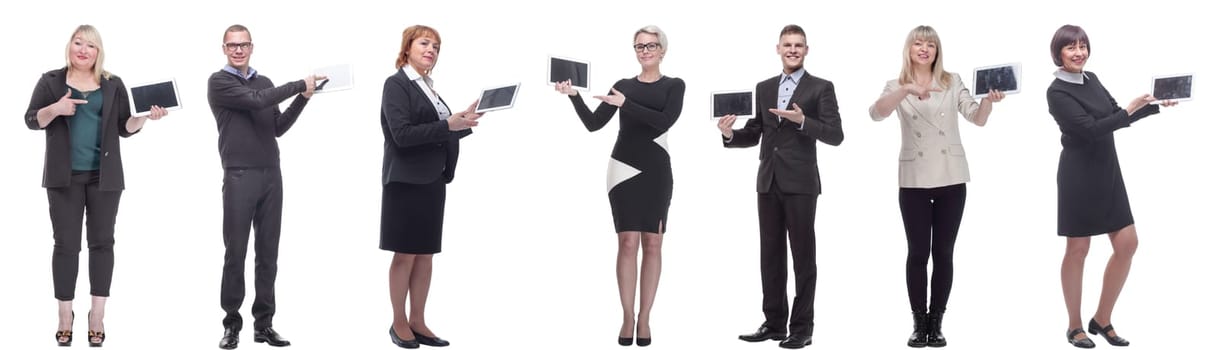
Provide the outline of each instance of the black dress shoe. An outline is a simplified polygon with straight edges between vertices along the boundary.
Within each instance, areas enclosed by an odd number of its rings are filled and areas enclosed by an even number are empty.
[[[792,349],[799,349],[812,344],[811,336],[806,336],[792,335],[780,342],[779,346],[783,348]]]
[[[275,331],[269,327],[262,329],[255,330],[254,341],[257,343],[266,343],[271,346],[276,347],[290,346],[290,342],[282,337]]]
[[[238,345],[239,337],[239,330],[236,328],[225,328],[224,334],[222,338],[219,343],[219,348],[224,349],[236,349]]]
[[[1095,346],[1094,342],[1086,336],[1085,338],[1080,339],[1076,339],[1074,335],[1080,334],[1084,334],[1085,332],[1083,329],[1077,328],[1068,331],[1067,336],[1068,341],[1074,346],[1080,348],[1085,348],[1087,349],[1096,347]]]
[[[421,334],[412,330],[413,334],[420,344],[435,347],[445,347],[451,344],[447,341],[438,337],[429,337]]]
[[[392,342],[396,345],[401,348],[406,348],[413,349],[421,347],[418,339],[404,340],[399,337],[391,326],[389,330]]]
[[[749,342],[759,342],[769,340],[784,340],[786,336],[785,332],[781,330],[775,330],[765,326],[760,326],[756,332],[749,334],[739,335],[738,339]]]
[[[637,338],[636,340],[636,344],[640,347],[645,347],[650,345],[651,343],[651,338]]]
[[[1091,319],[1088,328],[1088,332],[1095,335],[1100,334],[1111,346],[1128,346],[1129,342],[1121,337],[1116,335],[1112,337],[1108,334],[1113,330],[1113,326],[1109,325],[1102,327],[1097,323],[1095,319]]]
[[[631,346],[633,343],[633,338],[629,337],[618,337],[618,344],[622,346]]]

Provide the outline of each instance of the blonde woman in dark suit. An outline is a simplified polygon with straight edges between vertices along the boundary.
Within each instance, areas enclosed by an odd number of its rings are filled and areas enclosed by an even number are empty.
[[[969,171],[958,128],[957,113],[973,124],[984,127],[992,110],[992,105],[1006,97],[1002,92],[993,90],[977,103],[958,75],[945,71],[940,40],[935,30],[928,26],[918,26],[909,32],[903,51],[903,69],[898,79],[888,81],[882,94],[868,111],[873,120],[881,121],[897,111],[901,127],[902,143],[899,158],[899,205],[907,236],[908,248],[906,267],[906,281],[914,322],[914,331],[907,341],[910,347],[941,347],[947,344],[940,328],[953,280],[953,249],[964,209]],[[931,297],[929,306],[927,272],[929,255],[934,263],[931,284]]]
[[[74,315],[72,307],[77,277],[82,236],[82,217],[86,218],[87,237],[89,252],[89,272],[92,300],[88,323],[88,341],[91,346],[101,346],[105,339],[103,320],[113,272],[114,258],[114,229],[121,193],[125,186],[122,166],[119,137],[129,137],[142,129],[147,119],[158,120],[169,112],[156,105],[147,117],[132,117],[126,88],[120,78],[103,69],[105,55],[99,31],[91,25],[81,25],[75,29],[65,48],[66,67],[45,72],[36,85],[23,120],[31,130],[44,130],[46,135],[46,152],[42,185],[46,188],[55,242],[52,263],[55,296],[59,301],[59,330],[55,333],[58,346],[71,346]]]

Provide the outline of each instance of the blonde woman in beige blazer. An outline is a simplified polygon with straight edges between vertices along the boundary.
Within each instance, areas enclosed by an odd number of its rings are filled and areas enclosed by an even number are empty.
[[[901,124],[902,146],[899,155],[899,201],[908,243],[906,270],[907,287],[914,319],[914,332],[908,340],[908,347],[941,347],[947,344],[940,327],[952,284],[953,267],[952,258],[954,244],[963,213],[969,174],[965,153],[958,130],[957,114],[979,126],[985,125],[994,103],[1004,99],[1004,93],[992,90],[981,102],[976,102],[957,74],[944,71],[940,39],[933,28],[919,25],[909,33],[903,52],[904,62],[901,74],[898,79],[888,81],[882,94],[869,110],[872,120],[882,121],[896,111]],[[928,306],[927,266],[930,255],[934,263],[931,284],[931,300]]]

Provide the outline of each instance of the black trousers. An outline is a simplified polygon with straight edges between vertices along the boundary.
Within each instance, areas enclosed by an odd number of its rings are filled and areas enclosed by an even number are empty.
[[[103,191],[99,189],[99,173],[95,171],[73,171],[69,185],[65,187],[47,188],[50,216],[53,230],[54,244],[52,260],[52,268],[55,298],[62,301],[70,301],[74,299],[79,263],[82,235],[82,218],[86,227],[89,252],[90,295],[108,298],[113,274],[114,258],[114,228],[119,204],[122,191]]]
[[[899,188],[899,203],[907,236],[908,252],[906,267],[906,280],[912,312],[944,312],[951,291],[953,276],[953,254],[955,241],[963,214],[966,196],[965,183],[935,188]],[[927,266],[930,254],[934,267],[932,275],[930,307],[926,304],[928,300]]]
[[[817,194],[802,194],[782,193],[773,183],[771,190],[767,193],[758,193],[758,204],[760,235],[760,262],[763,297],[764,326],[778,330],[788,329],[790,334],[811,336],[813,327],[814,301],[817,272],[815,259],[816,253],[814,222]],[[793,302],[790,322],[787,293],[788,242],[791,246],[796,294]]]
[[[226,314],[222,322],[225,328],[242,328],[242,320],[239,311],[245,296],[245,259],[250,238],[250,228],[254,227],[255,273],[255,296],[252,308],[256,330],[271,327],[275,308],[275,294],[274,287],[277,271],[277,260],[280,235],[283,198],[281,174],[279,168],[225,168],[223,191],[223,236],[225,248],[224,265],[222,276],[220,302]]]

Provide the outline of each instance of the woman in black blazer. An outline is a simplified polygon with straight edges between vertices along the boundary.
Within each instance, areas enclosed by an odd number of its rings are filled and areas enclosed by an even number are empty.
[[[89,271],[92,300],[88,323],[90,346],[100,346],[105,338],[103,319],[113,271],[114,224],[124,183],[119,137],[127,137],[139,131],[145,123],[145,118],[132,118],[127,92],[122,80],[103,69],[104,52],[100,35],[93,26],[83,25],[76,28],[65,47],[66,67],[44,73],[35,86],[24,120],[31,130],[46,130],[46,151],[42,186],[47,189],[54,239],[52,266],[55,296],[59,301],[59,325],[55,340],[62,346],[71,345],[74,314],[72,308],[81,246],[82,216],[86,218],[89,253]],[[168,113],[160,107],[155,105],[148,119],[159,119]]]
[[[1088,333],[1100,334],[1113,346],[1127,346],[1128,342],[1114,333],[1110,318],[1121,289],[1127,278],[1138,241],[1131,211],[1116,153],[1113,132],[1145,117],[1159,112],[1155,98],[1148,94],[1137,97],[1124,108],[1118,105],[1093,72],[1082,71],[1091,49],[1088,37],[1080,26],[1064,25],[1055,33],[1050,47],[1052,59],[1061,68],[1054,73],[1056,78],[1047,90],[1048,107],[1062,133],[1062,147],[1057,175],[1058,195],[1058,235],[1068,237],[1061,269],[1062,288],[1069,315],[1068,341],[1076,347],[1091,348],[1096,345],[1085,335],[1081,320],[1081,302],[1083,270],[1092,235],[1108,234],[1113,247],[1113,252],[1106,269],[1098,308],[1088,326]],[[1175,101],[1162,101],[1161,106],[1173,106]]]
[[[382,95],[381,124],[384,138],[382,210],[381,216],[380,249],[395,252],[390,267],[389,285],[393,312],[393,321],[389,332],[394,343],[402,348],[417,348],[421,345],[446,346],[448,342],[436,336],[425,323],[424,311],[432,274],[433,254],[441,252],[441,238],[445,201],[446,185],[453,180],[458,157],[459,139],[470,134],[482,114],[474,112],[475,104],[462,111],[451,111],[433,89],[430,74],[436,63],[441,43],[438,33],[430,27],[418,25],[406,28],[403,33],[401,47],[395,66],[399,70],[385,81]],[[406,310],[406,301],[409,294],[411,298],[409,318]]]

